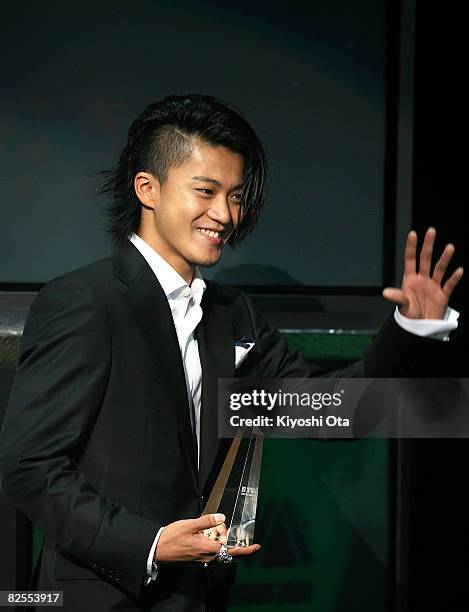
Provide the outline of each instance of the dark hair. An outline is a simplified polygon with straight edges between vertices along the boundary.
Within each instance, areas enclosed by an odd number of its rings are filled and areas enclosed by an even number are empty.
[[[254,130],[233,105],[211,96],[190,94],[183,96],[172,95],[150,105],[134,120],[129,129],[127,143],[120,155],[119,161],[113,170],[103,172],[104,183],[99,193],[112,194],[112,202],[105,210],[107,218],[107,228],[115,242],[124,242],[132,233],[137,231],[140,223],[141,204],[134,191],[134,177],[140,171],[152,172],[162,184],[166,180],[169,169],[182,163],[191,156],[197,139],[214,146],[221,146],[241,154],[244,159],[243,193],[240,212],[241,222],[228,241],[232,244],[238,243],[253,231],[265,198],[267,171],[267,165],[263,148]]]

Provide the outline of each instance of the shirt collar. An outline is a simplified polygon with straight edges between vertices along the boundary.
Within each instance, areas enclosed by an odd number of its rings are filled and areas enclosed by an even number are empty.
[[[163,257],[135,233],[130,238],[130,240],[143,256],[153,271],[168,299],[174,299],[181,295],[182,291],[189,285]],[[198,267],[196,265],[193,279],[191,283],[190,287],[194,300],[198,305],[201,302],[206,286]]]

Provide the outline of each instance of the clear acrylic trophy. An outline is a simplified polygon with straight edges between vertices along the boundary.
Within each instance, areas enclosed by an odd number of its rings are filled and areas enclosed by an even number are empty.
[[[239,429],[236,433],[203,512],[203,514],[222,512],[226,517],[227,537],[226,545],[222,547],[219,558],[223,562],[231,562],[230,547],[245,547],[253,543],[263,444],[264,435],[258,428],[247,430]]]

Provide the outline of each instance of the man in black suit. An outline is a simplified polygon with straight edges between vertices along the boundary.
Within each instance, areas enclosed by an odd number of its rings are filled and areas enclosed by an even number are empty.
[[[18,372],[13,386],[1,437],[1,484],[4,497],[44,530],[45,538],[33,585],[35,589],[64,590],[64,610],[125,610],[180,611],[225,610],[234,566],[216,562],[224,536],[223,515],[200,515],[228,448],[217,436],[217,379],[224,377],[300,377],[321,375],[319,369],[288,348],[284,339],[261,318],[242,291],[203,281],[197,265],[214,266],[227,242],[239,242],[253,230],[263,202],[266,174],[264,152],[255,132],[233,107],[207,96],[171,96],[146,108],[130,127],[128,141],[115,170],[109,174],[104,190],[113,193],[113,202],[108,211],[115,247],[111,256],[50,281],[38,294],[26,323]],[[449,244],[430,275],[434,230],[427,231],[416,273],[416,233],[408,234],[402,288],[386,288],[384,296],[399,304],[399,312],[389,320],[363,358],[347,372],[371,376],[402,376],[418,373],[418,364],[440,355],[445,343],[408,332],[414,319],[433,319],[431,333],[448,333],[457,324],[443,320],[450,295],[463,273],[459,268],[441,285],[454,248]],[[253,339],[251,351],[240,356],[234,345],[241,336]],[[233,557],[255,553],[259,545],[231,550]]]

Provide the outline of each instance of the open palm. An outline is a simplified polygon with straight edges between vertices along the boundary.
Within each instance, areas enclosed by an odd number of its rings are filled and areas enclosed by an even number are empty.
[[[405,248],[404,263],[404,271],[401,288],[391,287],[383,289],[383,297],[399,305],[400,313],[408,318],[419,319],[443,319],[445,314],[451,294],[463,275],[463,267],[456,269],[442,286],[442,281],[455,250],[453,244],[447,244],[435,266],[431,274],[431,269],[433,249],[436,233],[435,228],[429,228],[426,233],[420,254],[418,272],[416,251],[417,247],[417,235],[415,231],[411,231],[408,235]]]

